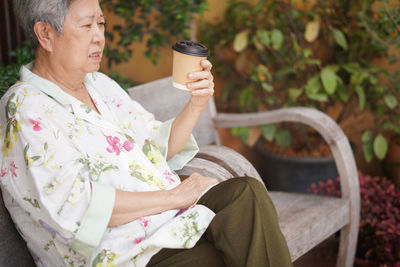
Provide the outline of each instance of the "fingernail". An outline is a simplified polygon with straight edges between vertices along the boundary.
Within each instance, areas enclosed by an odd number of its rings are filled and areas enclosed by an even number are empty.
[[[194,76],[192,73],[189,73],[189,77],[191,80]]]

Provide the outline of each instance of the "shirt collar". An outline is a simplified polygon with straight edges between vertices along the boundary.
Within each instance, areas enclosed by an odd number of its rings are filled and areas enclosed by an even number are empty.
[[[19,72],[21,81],[28,83],[33,85],[46,94],[50,96],[60,103],[64,105],[72,104],[74,102],[74,98],[70,95],[64,91],[58,86],[54,83],[31,72],[33,66],[33,62],[21,67]],[[84,82],[87,83],[91,83],[87,73]]]
[[[120,128],[115,125],[114,120],[109,110],[103,102],[102,98],[95,90],[96,73],[88,73],[85,77],[84,82],[92,98],[100,104],[98,106],[101,116],[94,112],[87,114],[81,106],[83,103],[67,93],[54,83],[31,72],[34,63],[32,62],[20,68],[20,80],[31,84],[63,105],[71,105],[74,114],[78,117],[104,128],[111,129],[118,131],[123,132]]]

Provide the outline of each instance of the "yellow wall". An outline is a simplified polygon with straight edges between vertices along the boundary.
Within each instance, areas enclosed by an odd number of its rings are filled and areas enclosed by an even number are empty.
[[[145,58],[143,54],[146,48],[145,40],[143,43],[132,45],[133,55],[129,62],[119,64],[114,67],[117,71],[126,76],[130,79],[135,82],[141,83],[150,81],[172,75],[172,52],[170,47],[164,48],[161,51],[159,60],[157,65],[153,65],[150,61]],[[215,22],[221,19],[225,10],[225,7],[228,0],[208,0],[210,9],[202,15],[205,20]],[[104,10],[106,14],[108,22],[114,21],[115,17]],[[109,71],[106,65],[106,60],[104,59],[102,63],[102,70],[107,73]],[[112,27],[109,22],[107,27]],[[248,0],[253,1],[255,0]]]

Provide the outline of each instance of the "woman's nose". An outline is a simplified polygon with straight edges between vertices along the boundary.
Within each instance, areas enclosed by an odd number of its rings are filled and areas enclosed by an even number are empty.
[[[96,43],[99,42],[104,42],[105,38],[104,33],[104,28],[102,26],[98,25],[97,24],[94,28],[94,32],[93,34],[92,41]]]

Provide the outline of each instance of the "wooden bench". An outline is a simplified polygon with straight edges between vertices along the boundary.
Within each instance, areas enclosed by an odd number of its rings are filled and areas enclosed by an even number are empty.
[[[321,242],[336,232],[340,230],[340,240],[337,266],[344,266],[349,267],[353,265],[358,234],[360,203],[358,178],[354,158],[347,138],[335,122],[319,111],[306,108],[294,108],[251,114],[217,114],[214,99],[210,99],[208,108],[202,115],[195,129],[194,134],[200,147],[199,154],[178,173],[185,176],[197,172],[223,180],[238,176],[248,175],[263,182],[256,170],[244,157],[232,150],[222,146],[217,131],[217,127],[226,127],[249,126],[286,121],[300,122],[312,126],[324,137],[332,150],[341,180],[342,198],[282,192],[269,192],[277,208],[281,227],[288,244],[293,262]],[[129,89],[130,95],[156,116],[158,120],[164,121],[177,115],[190,98],[188,92],[173,88],[171,78],[166,78]],[[24,242],[15,229],[0,196],[0,266],[35,266],[27,250]]]
[[[252,126],[285,121],[302,123],[311,126],[321,134],[329,145],[334,157],[341,180],[342,198],[283,192],[269,192],[278,212],[281,228],[288,244],[292,260],[294,261],[324,240],[340,230],[340,239],[337,266],[342,267],[348,267],[353,266],[357,241],[359,225],[360,203],[359,185],[356,165],[348,139],[338,125],[324,113],[311,108],[289,108],[266,112],[239,114],[225,114],[217,113],[214,99],[210,99],[208,109],[203,113],[198,122],[193,133],[200,147],[200,153],[178,173],[186,176],[193,172],[197,172],[223,180],[238,176],[248,175],[263,182],[260,176],[253,166],[242,156],[229,148],[221,146],[220,138],[217,131],[217,127],[227,127]],[[128,89],[130,96],[139,102],[159,120],[164,121],[176,116],[188,101],[189,93],[172,87],[172,79],[169,77]]]

